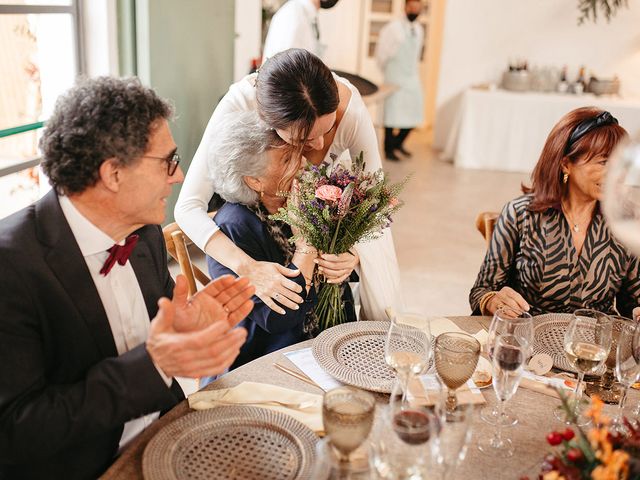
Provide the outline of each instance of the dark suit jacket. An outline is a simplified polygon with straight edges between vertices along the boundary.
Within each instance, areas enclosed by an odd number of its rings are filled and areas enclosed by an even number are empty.
[[[317,303],[317,296],[314,286],[306,293],[304,277],[300,274],[292,280],[303,287],[301,295],[305,301],[295,310],[284,307],[285,315],[274,312],[257,296],[253,296],[254,308],[240,324],[248,331],[247,339],[231,369],[235,368],[266,354],[309,338],[303,331],[303,327],[306,315]],[[274,262],[284,265],[284,256],[279,246],[269,233],[267,228],[253,212],[243,205],[235,203],[225,203],[218,211],[214,219],[222,231],[240,248],[255,260]],[[343,302],[348,321],[356,321],[353,297],[349,286],[345,284]],[[214,278],[226,274],[236,275],[235,273],[211,257],[207,257],[210,275]],[[291,234],[289,227],[284,225],[287,235]],[[296,269],[295,264],[288,264],[288,268]]]
[[[40,201],[0,222],[0,478],[95,478],[107,468],[114,458],[125,422],[151,412],[168,410],[184,397],[176,381],[169,389],[156,370],[143,344],[122,355],[118,355],[107,317],[87,266],[54,193],[50,192]],[[157,314],[157,300],[162,296],[172,297],[173,282],[167,269],[166,253],[160,227],[146,226],[137,231],[140,239],[130,259],[141,288],[150,318]]]

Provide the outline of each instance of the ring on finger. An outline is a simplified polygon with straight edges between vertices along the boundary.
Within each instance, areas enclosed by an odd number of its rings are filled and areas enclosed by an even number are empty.
[[[273,296],[274,300],[278,300],[280,296],[280,295],[281,294],[277,293]]]

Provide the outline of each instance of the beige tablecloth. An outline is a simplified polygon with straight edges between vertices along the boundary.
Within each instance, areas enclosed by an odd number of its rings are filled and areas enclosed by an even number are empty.
[[[477,416],[474,420],[472,442],[464,462],[456,473],[455,478],[474,478],[517,479],[524,475],[533,476],[538,471],[542,458],[551,450],[545,440],[546,433],[552,430],[562,430],[566,427],[555,419],[553,411],[558,404],[558,400],[543,394],[520,388],[509,403],[510,408],[516,412],[520,421],[516,426],[503,430],[513,440],[516,450],[514,457],[506,459],[487,457],[476,448],[478,439],[493,434],[493,428],[485,423]],[[284,352],[310,346],[311,340],[289,347],[256,360],[237,369],[205,388],[212,389],[219,389],[232,387],[244,381],[257,381],[313,393],[322,394],[320,389],[302,381],[274,367],[274,362],[292,365],[284,356]],[[165,425],[190,411],[186,400],[158,420],[142,433],[101,478],[108,479],[142,479],[142,458],[145,447],[152,437]],[[473,333],[488,325],[489,318],[475,317],[450,317],[460,327],[468,332]],[[640,399],[638,392],[632,390],[627,401],[627,408],[631,410]],[[481,390],[489,405],[495,404],[495,396],[491,388]],[[614,412],[614,406],[605,406],[605,412]],[[379,401],[385,401],[385,396],[378,394]]]

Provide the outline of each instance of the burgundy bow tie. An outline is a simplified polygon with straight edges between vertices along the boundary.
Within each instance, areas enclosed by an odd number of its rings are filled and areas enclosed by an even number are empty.
[[[134,234],[127,237],[124,245],[120,245],[116,244],[108,249],[109,255],[99,273],[106,276],[111,270],[117,261],[121,265],[125,265],[131,254],[140,236]]]

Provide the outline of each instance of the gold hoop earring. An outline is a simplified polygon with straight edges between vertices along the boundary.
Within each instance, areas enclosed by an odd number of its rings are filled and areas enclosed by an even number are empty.
[[[569,177],[569,173],[565,172],[563,176],[563,182],[565,185],[568,181]]]
[[[264,191],[261,190],[260,193],[260,200],[262,200],[264,196]]]

